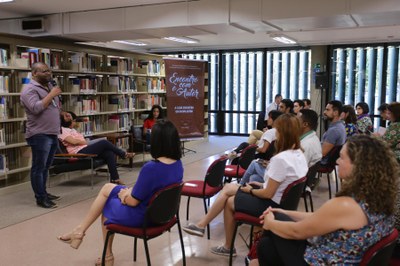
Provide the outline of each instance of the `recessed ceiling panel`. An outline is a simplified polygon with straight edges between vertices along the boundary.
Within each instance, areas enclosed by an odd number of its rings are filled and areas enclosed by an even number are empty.
[[[159,28],[138,30],[134,30],[134,32],[143,34],[148,35],[159,37],[159,38],[173,36],[177,37],[182,36],[193,36],[200,35],[209,34],[209,33],[197,28],[188,26],[183,26],[185,27],[179,27]]]
[[[400,12],[396,11],[396,12],[377,13],[367,14],[354,14],[353,16],[360,26],[375,26],[400,25]]]
[[[322,29],[337,28],[356,27],[357,25],[351,18],[350,16],[346,15],[339,15],[341,16],[321,17],[310,17],[302,18],[282,19],[278,19],[268,20],[268,22],[281,28],[288,31],[301,30]]]

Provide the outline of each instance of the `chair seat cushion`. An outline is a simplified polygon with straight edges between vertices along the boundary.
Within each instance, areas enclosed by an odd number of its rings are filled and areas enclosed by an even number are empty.
[[[203,198],[204,197],[211,197],[218,193],[222,188],[222,186],[214,187],[213,187],[206,185],[205,193],[203,196],[203,191],[204,181],[202,180],[191,180],[193,181],[188,181],[184,183],[181,194],[186,196],[193,197]]]
[[[334,167],[329,166],[325,166],[321,165],[318,169],[317,172],[322,173],[331,173],[334,169]]]
[[[242,212],[235,212],[234,214],[234,218],[236,222],[242,222],[247,224],[256,225],[260,226],[260,218],[255,216],[250,215]]]
[[[246,170],[239,166],[239,170],[237,170],[238,165],[227,165],[225,168],[224,176],[229,177],[235,177],[237,176],[236,174],[238,173],[238,177],[242,177],[244,174]]]
[[[107,230],[126,235],[134,237],[143,238],[144,236],[143,228],[141,227],[129,227],[116,224],[109,224],[106,226]],[[164,232],[170,229],[177,221],[176,216],[167,223],[163,225],[158,226],[148,227],[146,231],[146,235],[148,238],[152,238],[160,235]]]

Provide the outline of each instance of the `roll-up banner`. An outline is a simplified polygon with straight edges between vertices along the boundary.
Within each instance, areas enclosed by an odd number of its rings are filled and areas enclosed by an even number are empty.
[[[203,138],[204,134],[204,85],[205,61],[195,60],[164,58],[166,78],[167,108],[168,119],[177,127],[181,139]]]

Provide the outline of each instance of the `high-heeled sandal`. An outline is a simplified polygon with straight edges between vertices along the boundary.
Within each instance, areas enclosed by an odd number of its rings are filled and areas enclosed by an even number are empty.
[[[113,254],[111,254],[105,257],[105,266],[113,266],[114,264],[114,259]],[[102,264],[102,257],[99,257],[96,261],[95,266],[101,266]]]
[[[69,244],[72,248],[77,249],[78,249],[83,240],[83,238],[85,234],[83,233],[71,233],[70,232],[69,237],[67,240],[66,238],[62,236],[58,236],[57,239],[64,243]]]
[[[118,185],[126,185],[124,182],[119,179],[117,180],[110,180],[110,184],[111,183]]]
[[[132,158],[137,154],[135,153],[130,153],[126,152],[124,158],[125,159]]]

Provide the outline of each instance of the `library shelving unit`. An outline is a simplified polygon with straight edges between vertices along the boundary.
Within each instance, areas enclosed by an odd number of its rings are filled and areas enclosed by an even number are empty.
[[[52,70],[54,79],[62,89],[62,109],[66,111],[73,111],[82,119],[80,131],[90,138],[95,136],[121,132],[128,132],[133,127],[142,125],[143,121],[142,113],[148,112],[153,104],[158,104],[165,108],[166,104],[165,81],[165,72],[164,63],[160,55],[139,54],[104,48],[98,48],[51,40],[27,38],[7,35],[0,35],[1,39],[0,44],[0,187],[8,186],[28,181],[31,162],[31,151],[24,138],[23,125],[26,118],[24,110],[20,104],[20,94],[22,87],[30,80],[30,67],[32,63],[39,61],[45,62]],[[128,139],[120,139],[117,145],[126,150],[130,144]]]

